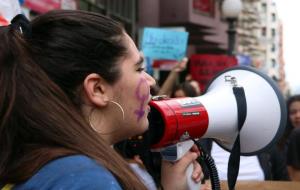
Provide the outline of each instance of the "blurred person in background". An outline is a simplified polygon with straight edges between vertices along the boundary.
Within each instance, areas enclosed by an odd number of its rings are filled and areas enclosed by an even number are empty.
[[[157,93],[157,95],[165,95],[168,97],[170,97],[172,93],[173,89],[176,85],[178,82],[181,71],[182,72],[185,70],[187,65],[188,60],[185,56],[180,62],[179,60],[175,66],[174,66],[168,75],[166,79],[161,86]]]
[[[200,88],[199,82],[193,79],[192,75],[189,73],[185,76],[185,81],[189,81],[191,85],[195,88],[197,95],[198,96],[199,96],[203,93],[202,92]]]
[[[196,97],[198,94],[196,90],[192,84],[188,81],[186,81],[181,83],[177,85],[176,85],[171,94],[172,99],[173,98],[186,97]]]
[[[300,181],[300,95],[294,95],[289,98],[287,102],[288,112],[288,116],[287,131],[286,135],[287,139],[285,141],[286,145],[287,157],[286,156],[287,162],[287,166],[289,175],[292,181]]]
[[[240,156],[240,163],[239,172],[237,180],[265,181],[266,180],[286,181],[290,179],[289,178],[286,166],[285,158],[283,154],[281,153],[276,145],[275,145],[268,150],[263,152],[262,152],[257,155],[249,156]],[[204,151],[211,155],[215,162],[216,167],[218,171],[220,180],[227,180],[227,172],[228,164],[230,153],[225,150],[216,143],[211,139],[200,139],[200,142]],[[208,178],[208,174],[206,170],[204,175]]]

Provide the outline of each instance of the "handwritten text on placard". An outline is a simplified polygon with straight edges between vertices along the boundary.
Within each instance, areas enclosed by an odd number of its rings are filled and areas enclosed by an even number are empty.
[[[145,56],[146,56],[157,59],[173,59],[178,60],[182,59],[185,55],[187,46],[188,34],[187,32],[175,31],[165,29],[151,28],[145,28],[144,30],[142,44],[142,50]]]

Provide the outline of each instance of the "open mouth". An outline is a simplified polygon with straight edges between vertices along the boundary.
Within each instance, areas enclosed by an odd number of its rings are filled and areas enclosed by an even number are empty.
[[[147,97],[149,97],[147,101],[147,104],[149,104],[149,103],[152,99],[152,95],[150,93],[149,96]]]

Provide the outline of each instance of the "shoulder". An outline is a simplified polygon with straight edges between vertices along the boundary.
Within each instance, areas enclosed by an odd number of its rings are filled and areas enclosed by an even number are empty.
[[[287,150],[287,161],[288,165],[295,166],[293,167],[300,168],[300,148],[299,150],[300,142],[300,128],[296,128],[294,129],[293,129],[289,137],[288,145]]]
[[[292,130],[289,137],[288,144],[288,149],[292,148],[293,149],[297,150],[298,148],[299,145],[300,147],[300,128],[296,128]]]
[[[296,128],[292,130],[291,133],[291,137],[298,138],[300,137],[300,128]]]
[[[102,166],[95,161],[85,156],[81,155],[73,155],[75,156],[70,156],[59,158],[50,162],[43,167],[33,176],[29,180],[22,184],[15,187],[14,189],[18,190],[33,189],[41,189],[39,190],[48,189],[59,189],[63,190],[72,189],[76,190],[77,189],[107,189],[116,190],[121,189],[117,181],[111,173]]]

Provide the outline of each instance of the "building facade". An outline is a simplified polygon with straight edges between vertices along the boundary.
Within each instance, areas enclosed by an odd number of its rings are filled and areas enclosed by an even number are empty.
[[[288,86],[285,79],[284,61],[283,54],[283,26],[279,18],[277,11],[275,2],[272,0],[243,0],[243,9],[239,17],[237,32],[237,53],[240,54],[250,56],[252,60],[252,65],[262,71],[275,80],[278,84],[281,90],[285,94],[289,94]]]
[[[194,53],[226,53],[227,45],[227,33],[226,35],[227,26],[226,22],[221,19],[220,5],[220,1],[216,0],[150,0],[138,0],[138,26],[140,29],[151,26],[154,27],[181,27],[189,33],[188,50],[188,56]]]
[[[263,57],[262,58],[262,62],[261,69],[269,75],[277,80],[279,80],[279,60],[280,48],[282,48],[280,45],[280,38],[281,40],[280,31],[280,25],[281,25],[276,8],[276,4],[271,0],[260,0],[259,4],[258,5],[259,14],[261,19],[261,24],[260,41],[263,47],[264,51]]]
[[[79,3],[78,8],[82,10],[86,10],[88,11],[100,13],[115,19],[121,22],[124,26],[129,35],[130,35],[134,38],[135,38],[137,29],[136,30],[137,10],[137,0],[79,0]]]
[[[243,5],[243,8],[240,14],[238,19],[237,30],[237,42],[236,47],[237,45],[236,51],[238,55],[250,56],[252,64],[255,68],[260,68],[261,66],[262,59],[264,58],[264,50],[262,45],[260,41],[261,23],[261,19],[259,15],[259,12],[257,8],[257,4],[259,3],[259,0],[244,0],[242,1]]]

